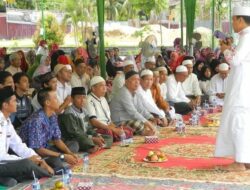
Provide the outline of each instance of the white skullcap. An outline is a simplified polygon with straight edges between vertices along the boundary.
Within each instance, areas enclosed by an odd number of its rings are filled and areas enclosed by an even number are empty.
[[[147,69],[146,69],[142,71],[140,75],[140,77],[142,77],[148,75],[153,76],[153,72],[151,70]]]
[[[236,16],[250,16],[250,7],[242,6],[236,6],[238,7],[234,7],[233,10],[233,14],[231,15]]]
[[[176,73],[188,72],[187,68],[185,66],[181,65],[179,65],[176,69]]]
[[[134,62],[131,60],[125,60],[123,63],[123,67],[125,67],[129,65],[134,65]]]
[[[159,68],[158,66],[157,71],[162,72],[160,71],[164,71],[168,72],[169,71],[165,68],[167,67],[162,66],[160,67]]]
[[[105,82],[105,80],[100,76],[94,76],[90,81],[90,88],[96,84],[97,84],[101,82]]]
[[[229,65],[226,63],[221,63],[219,66],[219,71],[228,71],[229,69]]]
[[[152,57],[148,57],[145,59],[145,63],[148,62],[154,62],[155,64],[156,61],[155,56],[150,56]]]
[[[55,76],[56,75],[57,75],[59,71],[63,69],[64,68],[68,68],[66,69],[72,71],[72,69],[71,65],[67,64],[68,65],[61,64],[57,64],[54,69]]]
[[[189,65],[193,65],[193,61],[191,60],[184,60],[182,63],[183,66]]]

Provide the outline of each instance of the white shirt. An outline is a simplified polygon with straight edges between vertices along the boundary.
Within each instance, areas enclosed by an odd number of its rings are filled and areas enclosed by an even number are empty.
[[[42,108],[37,99],[37,94],[32,98],[31,103],[34,110],[35,111],[40,110],[38,109]]]
[[[49,54],[49,53],[48,49],[41,46],[39,46],[38,51],[37,49],[36,55],[40,55],[38,54],[43,55],[44,55],[48,56]]]
[[[0,162],[2,162],[6,160],[17,160],[25,158],[28,158],[34,155],[37,155],[33,150],[27,147],[25,143],[22,143],[22,141],[20,137],[17,134],[9,118],[7,119],[6,119],[1,111],[0,112]],[[9,154],[8,151],[10,147],[18,156]]]
[[[200,96],[202,95],[201,89],[200,89],[198,80],[197,76],[193,73],[192,73],[188,75],[188,77],[182,84],[183,89],[185,93],[185,95],[189,95]]]
[[[228,77],[224,79],[221,78],[219,74],[217,74],[213,76],[210,81],[208,93],[210,94],[208,95],[216,95],[216,93],[225,93],[225,92],[227,85],[227,81]]]
[[[187,103],[191,101],[186,97],[186,96],[182,87],[182,84],[179,82],[177,82],[174,75],[170,75],[168,78],[167,83],[167,100],[175,103],[181,102],[185,102]]]
[[[103,97],[99,98],[92,93],[90,93],[87,97],[87,104],[86,108],[89,114],[89,119],[95,118],[99,121],[105,124],[107,124],[111,123],[111,114],[109,106],[107,100]]]
[[[249,119],[250,115],[250,97],[249,99],[250,90],[249,85],[250,77],[249,73],[250,69],[250,50],[249,46],[250,42],[250,27],[248,27],[239,32],[239,44],[238,44],[230,62],[230,73],[228,77],[228,85],[226,91],[224,104],[223,111],[221,118],[221,124],[218,133],[216,142],[215,157],[227,157],[229,156],[234,158],[235,162],[242,163],[250,163],[250,143],[249,139],[250,135]]]
[[[210,82],[210,80],[205,80],[207,81],[199,81],[199,84],[202,91],[205,95],[209,95],[208,94]]]
[[[119,74],[117,74],[114,79],[112,83],[112,90],[110,99],[112,100],[112,99],[115,95],[116,94],[117,94],[120,88],[122,88],[125,83],[125,74],[123,73]]]
[[[153,113],[157,115],[161,118],[164,118],[165,116],[165,115],[164,111],[159,109],[154,101],[153,97],[152,96],[151,90],[149,89],[145,90],[140,86],[137,91],[137,93],[141,98],[138,99],[143,103],[141,104],[145,107],[143,108],[146,109],[149,113]]]
[[[167,98],[167,86],[165,81],[164,83],[160,84],[161,94],[161,95],[165,101]]]
[[[224,100],[217,97],[216,94],[219,93],[225,93],[225,89],[226,91],[228,77],[224,79],[221,78],[219,74],[217,74],[213,76],[210,81],[208,93],[210,97],[209,98],[210,102],[213,102],[215,98],[215,101],[216,99],[218,105],[222,105],[224,104]]]
[[[12,75],[12,76],[17,73],[20,72],[22,72],[21,68],[19,66],[18,68],[11,65],[9,67],[4,70],[7,71],[11,73]]]
[[[89,88],[89,84],[90,78],[88,74],[84,74],[81,78],[76,72],[73,72],[70,83],[71,83],[71,86],[72,88],[77,87],[84,87],[86,91],[87,92]]]
[[[62,104],[66,98],[67,96],[71,96],[71,91],[72,89],[70,84],[69,83],[65,83],[65,85],[64,85],[59,81],[57,79],[57,97],[60,104]]]

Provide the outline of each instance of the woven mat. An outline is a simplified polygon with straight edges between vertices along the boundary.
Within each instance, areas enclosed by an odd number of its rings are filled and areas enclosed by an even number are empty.
[[[149,145],[144,145],[144,137],[134,137],[134,143],[128,147],[121,147],[118,145],[114,146],[110,149],[102,152],[102,153],[92,156],[90,160],[90,166],[89,173],[96,175],[102,174],[107,175],[117,175],[129,177],[143,177],[165,179],[187,180],[223,182],[224,183],[230,182],[237,183],[237,182],[250,184],[250,172],[228,172],[219,170],[215,168],[216,164],[216,159],[213,158],[214,146],[216,133],[218,129],[217,127],[201,127],[203,126],[196,127],[186,126],[186,134],[181,136],[174,131],[174,128],[169,127],[167,128],[161,128],[161,133],[160,138],[163,142],[173,139],[180,139],[169,145],[160,147],[156,146],[159,144]],[[175,162],[175,165],[171,164],[171,167],[164,167],[159,164],[151,164],[143,162],[142,159],[145,155],[139,155],[144,153],[137,150],[142,146],[147,147],[150,149],[160,149],[166,152],[166,154],[170,157],[172,162]],[[229,158],[227,159],[218,159],[218,165],[226,165],[234,162]],[[189,164],[176,164],[179,161],[180,157],[190,164],[192,162],[197,164],[197,167],[190,167],[193,165],[186,166]],[[74,173],[82,172],[81,165],[74,167]],[[192,142],[183,144],[182,142],[187,140],[191,138]],[[219,117],[218,114],[213,114],[209,117]],[[204,143],[205,140],[209,140],[209,143]],[[198,137],[195,141],[193,140]],[[167,166],[168,162],[165,163]],[[208,163],[212,161],[212,163]]]
[[[186,126],[186,135],[181,135],[177,134],[173,127],[161,128],[160,133],[160,140],[158,144],[144,145],[144,137],[134,137],[134,143],[127,147],[121,147],[116,143],[111,149],[103,150],[90,156],[90,168],[87,176],[82,175],[82,162],[73,167],[74,179],[74,185],[81,181],[92,181],[94,185],[93,189],[113,190],[140,190],[181,190],[241,190],[250,189],[250,172],[227,172],[215,169],[216,161],[213,157],[215,138],[218,127],[204,127],[200,126],[196,127]],[[144,163],[142,160],[148,150],[160,149],[168,155],[169,160],[163,164]],[[42,189],[49,189],[53,186],[54,182],[60,178],[41,179]],[[31,190],[30,186],[27,184],[21,184],[10,190],[19,189]],[[229,159],[218,159],[218,164],[225,165],[230,164],[233,160]],[[219,114],[212,114],[207,118],[219,118]]]

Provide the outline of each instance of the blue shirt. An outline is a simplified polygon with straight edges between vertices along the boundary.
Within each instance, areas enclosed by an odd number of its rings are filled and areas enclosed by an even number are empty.
[[[25,121],[20,130],[20,136],[25,143],[26,143],[28,147],[35,149],[43,148],[47,148],[49,145],[50,141],[54,140],[58,140],[61,139],[61,132],[59,128],[57,117],[56,113],[50,117],[47,116],[43,110],[44,109],[40,109],[32,114],[29,118]]]

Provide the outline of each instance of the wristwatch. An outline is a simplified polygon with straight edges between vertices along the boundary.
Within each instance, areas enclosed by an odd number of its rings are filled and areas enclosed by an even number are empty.
[[[65,158],[64,154],[60,154],[59,156],[60,160],[64,161],[64,157]]]

